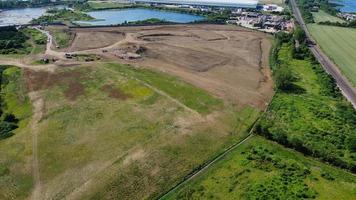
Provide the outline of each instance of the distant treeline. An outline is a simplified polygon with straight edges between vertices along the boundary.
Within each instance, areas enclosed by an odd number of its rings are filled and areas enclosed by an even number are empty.
[[[59,5],[63,4],[70,5],[76,4],[83,1],[77,0],[59,0],[55,2],[53,2],[50,0],[33,0],[29,1],[17,0],[8,0],[2,1],[0,0],[0,9],[7,9],[18,8],[37,7],[51,5]],[[86,1],[86,0],[84,1],[85,3]]]
[[[356,20],[354,20],[350,22],[342,22],[344,23],[336,22],[332,22],[328,21],[324,22],[320,22],[317,24],[323,25],[336,26],[341,27],[352,28],[356,28]]]

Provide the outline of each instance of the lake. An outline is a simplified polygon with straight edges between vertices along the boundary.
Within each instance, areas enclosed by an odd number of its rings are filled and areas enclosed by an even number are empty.
[[[131,22],[153,18],[155,18],[171,22],[182,23],[187,23],[197,21],[204,19],[204,17],[196,15],[180,13],[176,12],[168,11],[157,10],[149,9],[135,8],[133,9],[109,10],[105,10],[88,12],[87,14],[97,19],[90,21],[77,21],[76,23],[84,24],[89,25],[112,25],[121,24],[125,22]]]
[[[340,11],[345,12],[356,12],[356,0],[333,0],[329,2],[336,3],[342,5],[340,8]]]
[[[29,23],[31,20],[39,17],[44,14],[47,10],[51,8],[52,7],[41,7],[37,8],[27,8],[15,9],[5,10],[1,12],[0,13],[0,26],[16,25],[20,25]],[[64,8],[64,6],[55,6],[58,8]]]

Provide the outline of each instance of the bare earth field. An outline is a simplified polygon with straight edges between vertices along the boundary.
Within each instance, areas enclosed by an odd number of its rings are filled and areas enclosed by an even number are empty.
[[[90,49],[96,47],[100,49],[89,50],[83,52],[98,54],[116,60],[120,62],[154,69],[177,76],[194,85],[204,89],[217,96],[223,98],[240,105],[249,105],[263,109],[272,96],[273,90],[273,85],[268,69],[268,56],[271,45],[268,36],[262,33],[252,31],[232,26],[210,25],[176,25],[178,26],[134,27],[106,28],[94,28],[72,29],[78,35],[86,35],[85,41],[77,37],[72,44],[72,49],[84,49],[88,45],[89,40],[91,45]],[[117,34],[117,42],[110,46],[103,48],[99,48],[103,45],[102,38],[97,37],[97,31],[108,33]],[[106,39],[112,42],[113,36]]]
[[[0,199],[129,199],[154,199],[169,189],[200,165],[215,156],[224,149],[246,137],[250,127],[273,96],[273,85],[267,63],[270,46],[270,39],[267,35],[231,26],[207,25],[176,25],[174,26],[156,26],[109,28],[86,28],[69,30],[75,36],[66,49],[77,54],[95,54],[103,59],[89,62],[63,58],[64,52],[52,52],[59,60],[48,65],[31,65],[19,60],[0,61],[0,64],[18,65],[22,69],[16,68],[17,80],[8,82],[16,86],[9,87],[8,94],[21,91],[17,98],[29,93],[28,113],[32,112],[12,137],[0,141]],[[12,102],[15,97],[4,95],[5,102]],[[19,103],[11,107],[18,109],[22,108]]]

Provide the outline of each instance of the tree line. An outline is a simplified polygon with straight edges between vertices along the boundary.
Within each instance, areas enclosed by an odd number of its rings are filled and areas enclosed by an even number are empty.
[[[323,70],[321,66],[315,59],[306,46],[305,34],[298,27],[292,34],[282,33],[277,33],[275,44],[271,54],[271,61],[277,92],[268,110],[263,116],[256,127],[256,132],[261,135],[271,140],[273,140],[287,147],[295,149],[305,154],[319,158],[326,162],[351,171],[356,173],[356,112],[351,105],[342,96],[333,78]],[[301,63],[311,68],[312,73],[304,74],[296,73]],[[302,87],[299,83],[307,80],[311,83],[308,89]]]

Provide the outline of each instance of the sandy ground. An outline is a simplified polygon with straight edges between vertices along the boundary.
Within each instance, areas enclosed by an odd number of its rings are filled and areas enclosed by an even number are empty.
[[[216,96],[220,97],[239,105],[251,105],[262,110],[271,99],[273,92],[273,85],[268,67],[268,57],[271,44],[268,35],[234,26],[210,25],[173,25],[168,26],[123,27],[97,28],[84,28],[72,29],[78,36],[74,40],[70,48],[75,53],[93,53],[120,62],[157,70],[177,76],[194,85],[207,90]],[[104,32],[109,37],[97,37]]]

